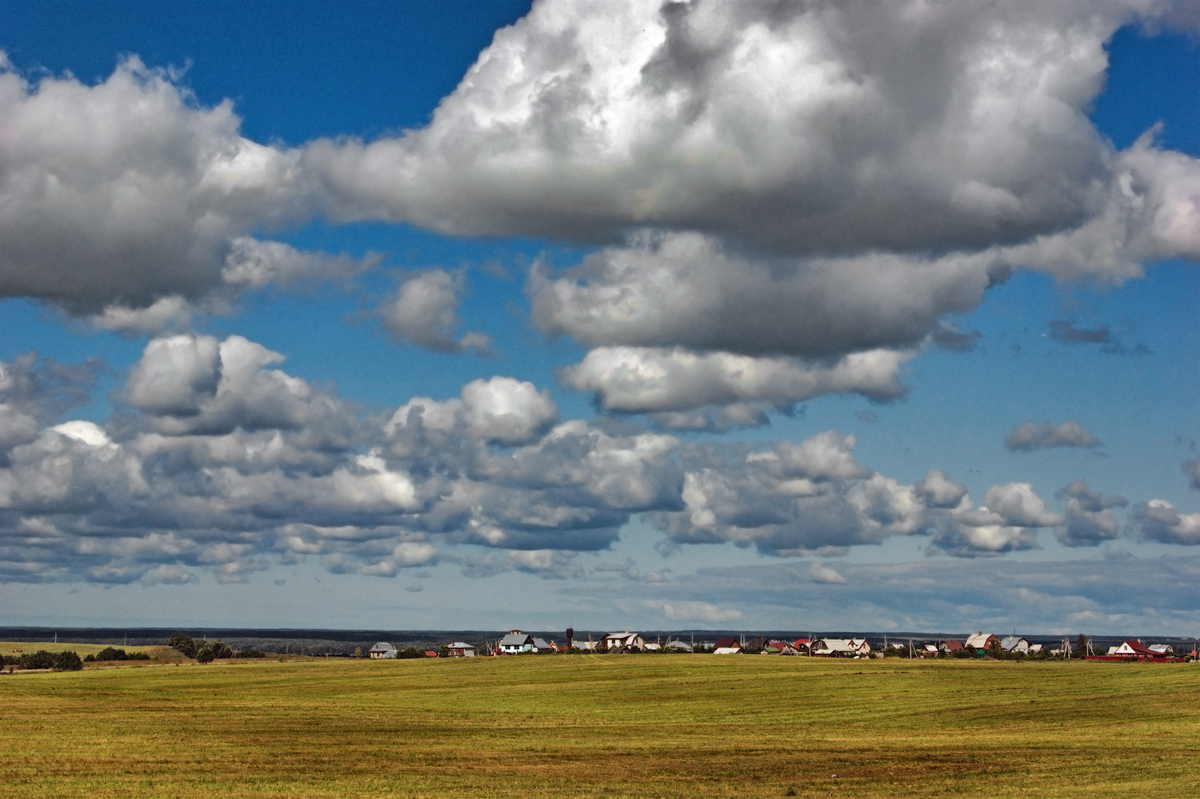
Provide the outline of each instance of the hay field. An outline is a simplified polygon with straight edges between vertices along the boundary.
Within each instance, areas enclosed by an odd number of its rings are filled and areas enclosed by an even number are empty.
[[[259,796],[298,797],[471,795],[485,797],[633,796],[638,797],[824,796],[834,792],[860,796],[1077,796],[1137,792],[1148,796],[1195,795],[1200,785],[1200,666],[1158,664],[857,661],[748,656],[538,656],[497,659],[384,661],[338,660],[255,661],[0,676],[0,722],[6,732],[0,775],[6,796]]]
[[[171,661],[186,661],[184,657],[174,649],[166,646],[125,646],[121,644],[95,644],[64,642],[18,642],[0,641],[0,655],[11,656],[43,650],[55,653],[68,650],[76,652],[81,658],[96,654],[110,646],[123,649],[130,653],[142,651],[154,660]]]

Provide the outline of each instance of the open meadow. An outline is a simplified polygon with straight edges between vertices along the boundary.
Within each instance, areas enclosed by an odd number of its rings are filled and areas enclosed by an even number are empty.
[[[705,797],[813,795],[904,796],[1073,796],[1138,793],[1151,796],[1194,796],[1200,786],[1200,667],[1189,664],[1033,663],[955,661],[833,660],[800,657],[595,655],[377,661],[328,659],[92,668],[77,672],[0,675],[0,723],[6,731],[0,775],[6,797],[415,796],[557,797],[562,796]]]

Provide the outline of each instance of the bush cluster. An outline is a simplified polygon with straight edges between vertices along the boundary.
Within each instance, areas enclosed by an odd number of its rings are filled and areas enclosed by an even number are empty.
[[[194,659],[200,663],[209,663],[216,659],[229,658],[240,656],[247,657],[263,657],[262,653],[241,655],[234,653],[230,647],[219,640],[206,640],[198,643],[188,636],[182,633],[173,634],[168,642],[170,646],[186,656]]]
[[[151,659],[147,653],[141,652],[127,652],[122,648],[107,647],[94,655],[89,655],[84,658],[84,662],[140,661],[147,661]]]
[[[0,663],[16,667],[23,670],[40,669],[51,669],[57,671],[70,671],[81,670],[83,666],[83,661],[78,654],[70,650],[57,653],[53,653],[43,650],[32,653],[24,653],[18,656],[8,656],[0,659]]]
[[[201,642],[196,651],[195,659],[200,663],[208,663],[220,658],[231,658],[234,654],[230,647],[218,640],[206,641]]]
[[[401,659],[411,659],[424,658],[426,657],[425,650],[413,647],[409,647],[407,648],[396,651],[396,658]]]
[[[265,653],[252,649],[234,651],[232,657],[237,658],[261,658],[265,657]]]

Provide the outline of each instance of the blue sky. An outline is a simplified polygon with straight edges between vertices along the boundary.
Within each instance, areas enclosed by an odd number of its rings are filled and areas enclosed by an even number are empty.
[[[1200,12],[1189,2],[874,4],[601,4],[549,3],[310,3],[28,3],[8,6],[0,39],[0,617],[10,624],[463,628],[752,628],[1197,634],[1200,623],[1200,278]]]

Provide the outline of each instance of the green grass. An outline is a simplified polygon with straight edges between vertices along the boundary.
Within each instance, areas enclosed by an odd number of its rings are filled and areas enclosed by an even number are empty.
[[[1194,795],[1200,783],[1200,667],[1184,664],[837,661],[803,658],[688,656],[551,656],[469,660],[249,662],[0,676],[0,721],[6,731],[0,775],[6,796],[443,796],[454,793],[491,797],[616,796],[654,797],[827,795],[834,792],[863,796],[1076,796],[1138,792],[1146,796]]]

